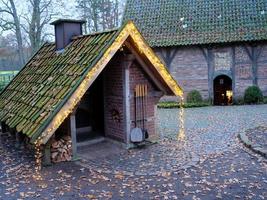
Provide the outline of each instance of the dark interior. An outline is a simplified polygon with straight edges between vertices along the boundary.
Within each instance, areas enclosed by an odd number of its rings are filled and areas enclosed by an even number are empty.
[[[81,142],[99,137],[100,136],[104,136],[104,109],[103,86],[103,77],[101,74],[94,82],[84,96],[76,112],[76,118],[77,138],[77,142]]]
[[[228,91],[232,92],[232,82],[231,78],[225,75],[220,75],[214,79],[214,105],[228,105],[232,104],[232,95],[230,98],[227,94],[227,91],[230,92]]]

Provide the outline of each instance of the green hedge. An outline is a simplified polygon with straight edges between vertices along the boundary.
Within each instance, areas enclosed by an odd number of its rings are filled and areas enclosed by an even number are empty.
[[[199,91],[195,90],[190,91],[187,95],[186,102],[189,103],[194,103],[194,104],[198,103],[202,103],[203,101],[202,97]]]
[[[242,97],[236,97],[235,99],[234,97],[233,104],[236,105],[244,105],[244,98]]]
[[[176,102],[161,102],[157,104],[158,108],[180,108],[180,103]],[[203,102],[199,103],[186,103],[182,106],[185,108],[201,107],[209,106],[212,105],[208,102]]]
[[[263,103],[263,96],[262,92],[258,86],[252,86],[248,87],[245,91],[244,98],[244,102],[247,104],[254,104]]]

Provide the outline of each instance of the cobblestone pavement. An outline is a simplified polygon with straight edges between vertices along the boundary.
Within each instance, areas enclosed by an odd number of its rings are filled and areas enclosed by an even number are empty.
[[[214,153],[219,153],[227,150],[235,143],[235,139],[238,133],[258,126],[263,126],[267,124],[267,105],[256,105],[252,106],[240,106],[218,107],[197,108],[189,109],[185,109],[185,130],[186,140],[188,144],[188,148],[192,152],[194,152],[200,155],[204,155]],[[167,137],[175,139],[179,131],[179,110],[160,109],[158,113],[159,129],[162,138]]]
[[[251,129],[249,129],[246,131],[246,135],[247,135],[250,141],[252,141],[253,144],[256,144],[265,149],[267,149],[267,124],[266,126],[262,126]]]
[[[152,144],[135,149],[128,150],[124,148],[116,146],[116,145],[109,142],[104,142],[96,144],[79,151],[79,154],[82,159],[83,160],[76,162],[85,167],[89,166],[90,167],[94,166],[99,171],[104,171],[107,173],[115,174],[118,171],[124,174],[133,175],[156,175],[162,173],[173,171],[176,171],[185,167],[191,166],[197,163],[199,159],[199,157],[186,150],[186,146],[174,140],[165,139],[156,144]],[[182,152],[184,153],[177,153]]]
[[[139,149],[134,152],[124,152],[121,158],[117,156],[117,165],[113,157],[105,165],[113,164],[116,168],[114,173],[106,172],[110,167],[87,163],[85,167],[73,162],[58,164],[41,170],[42,180],[33,179],[34,169],[33,155],[25,150],[15,150],[14,141],[6,136],[1,136],[0,151],[0,199],[117,199],[245,199],[264,199],[267,195],[267,161],[242,146],[236,138],[237,133],[246,129],[264,125],[267,120],[267,105],[258,106],[216,107],[185,109],[185,141],[181,142],[176,141],[179,124],[177,124],[179,110],[159,110],[160,128],[159,130],[163,141],[158,144],[163,146],[162,150],[153,145],[144,149]],[[150,165],[152,152],[158,152],[157,164],[161,159],[161,165],[164,170],[160,170]],[[149,174],[123,173],[133,171],[134,168],[148,170],[150,166],[155,173]],[[191,155],[198,154],[199,162],[192,167],[179,167],[188,165],[187,159],[192,160]],[[178,162],[173,165],[180,166],[176,169],[168,167],[176,158]],[[143,158],[142,152],[151,151],[148,156]],[[125,161],[129,159],[131,167]],[[126,155],[130,155],[128,159]],[[179,160],[179,156],[183,158]]]

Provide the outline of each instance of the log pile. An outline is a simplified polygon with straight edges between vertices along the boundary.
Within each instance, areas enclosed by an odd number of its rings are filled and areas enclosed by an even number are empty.
[[[71,137],[69,136],[65,136],[58,140],[56,140],[54,139],[51,144],[51,158],[52,162],[56,163],[66,161],[70,161],[72,157],[72,146]]]

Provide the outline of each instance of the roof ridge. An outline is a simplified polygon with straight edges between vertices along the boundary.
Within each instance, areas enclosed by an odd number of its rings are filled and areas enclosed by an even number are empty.
[[[75,36],[71,39],[75,40],[78,39],[85,37],[98,35],[99,34],[108,33],[120,30],[120,28],[118,27],[116,28],[115,28],[103,31],[95,32],[87,34],[86,34]]]
[[[256,41],[267,40],[267,0],[245,0],[226,0],[228,1],[214,0],[210,1],[202,0],[195,1],[189,0],[179,1],[179,2],[172,0],[167,1],[159,0],[139,1],[141,0],[127,0],[125,11],[122,21],[133,20],[136,25],[144,37],[149,42],[150,46],[157,47],[178,46],[185,45],[214,44],[235,42]]]

